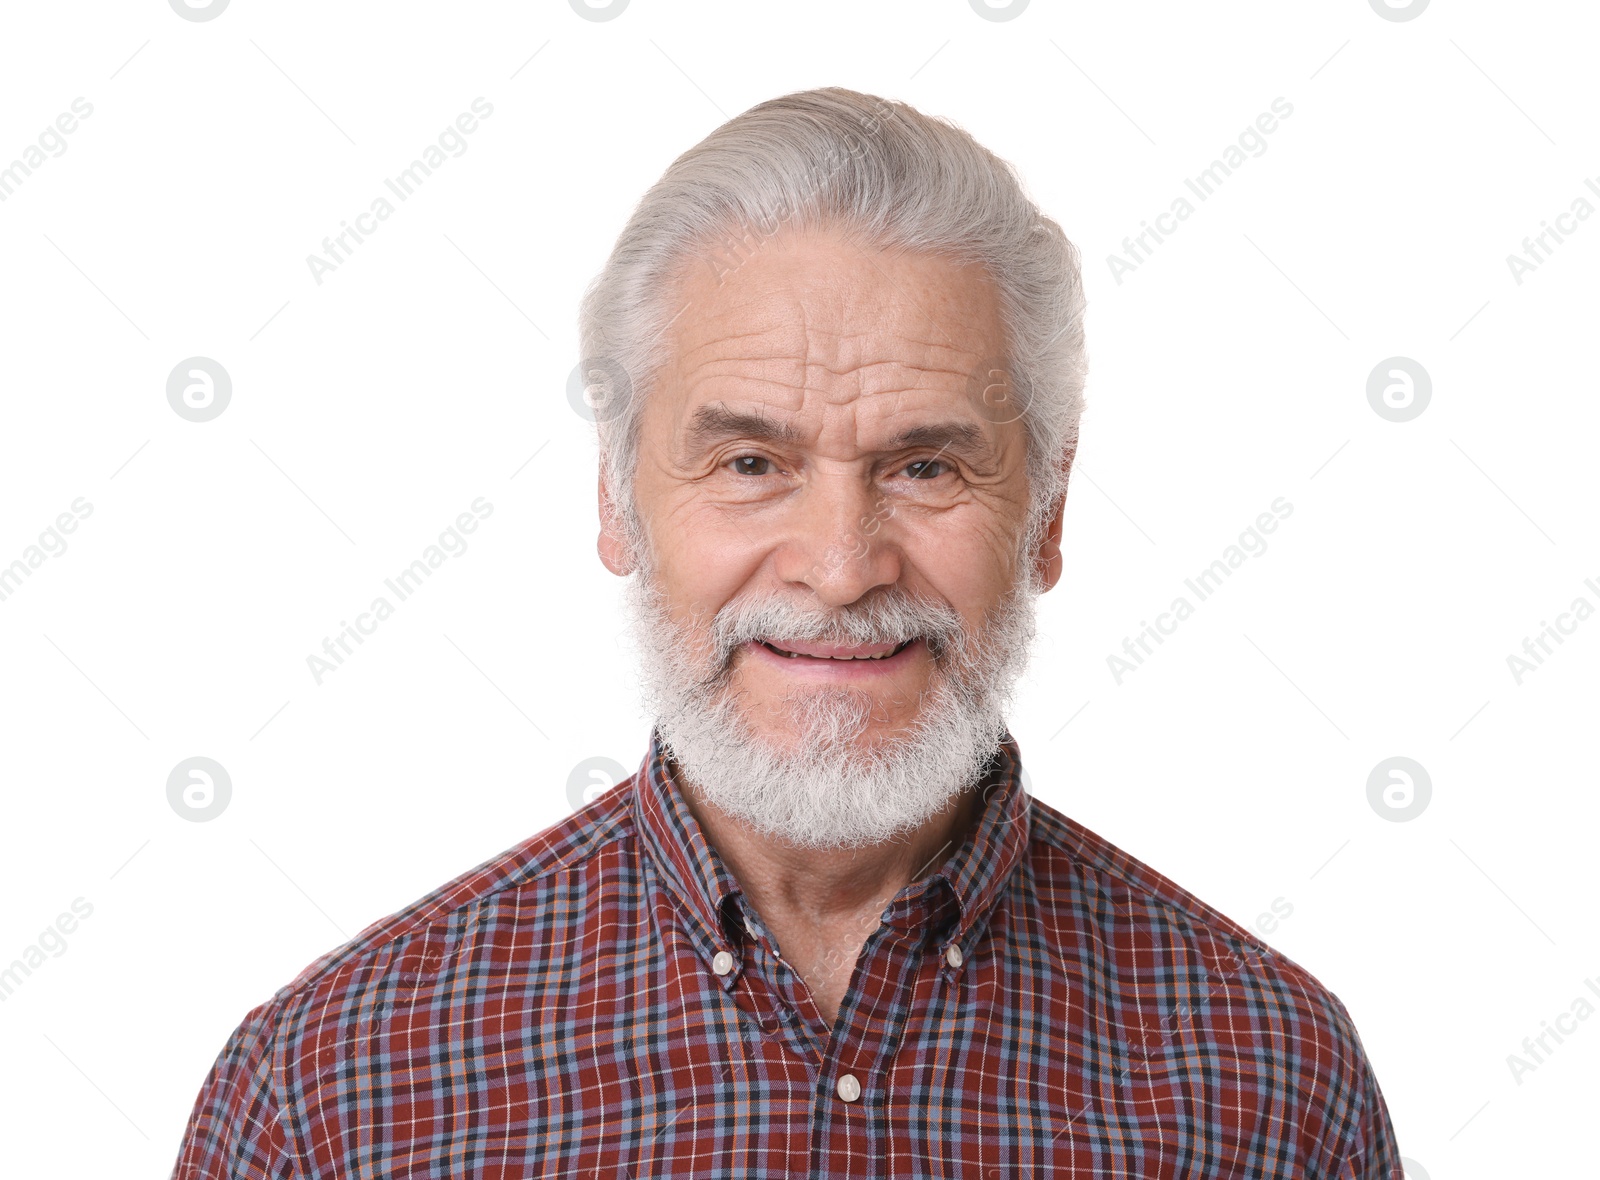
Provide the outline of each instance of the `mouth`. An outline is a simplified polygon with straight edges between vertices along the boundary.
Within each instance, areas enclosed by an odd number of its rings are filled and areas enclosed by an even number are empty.
[[[845,645],[822,644],[793,641],[754,640],[755,644],[774,654],[787,660],[823,663],[853,663],[878,662],[894,659],[919,640],[917,636],[895,644]]]
[[[782,677],[820,684],[836,684],[871,681],[904,675],[929,648],[926,638],[919,636],[896,643],[860,644],[827,644],[775,638],[753,639],[742,645],[746,657],[757,666],[766,666]]]

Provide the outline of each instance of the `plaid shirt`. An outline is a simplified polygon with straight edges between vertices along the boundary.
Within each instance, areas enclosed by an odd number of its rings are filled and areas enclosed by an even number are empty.
[[[1029,1176],[1403,1178],[1385,1104],[1346,1009],[1307,972],[1155,872],[1025,792],[1016,744],[1007,736],[981,787],[985,808],[961,848],[894,897],[864,945],[832,1030],[707,841],[654,739],[639,772],[571,817],[443,887],[322,958],[242,1021],[206,1078],[173,1175],[181,1180],[444,1177],[928,1177],[997,1180]]]

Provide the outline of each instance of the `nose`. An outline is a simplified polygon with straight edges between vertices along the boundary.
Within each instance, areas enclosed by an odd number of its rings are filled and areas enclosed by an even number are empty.
[[[901,558],[892,502],[858,473],[837,473],[815,477],[789,504],[783,543],[779,546],[777,573],[785,583],[806,586],[824,605],[839,607],[853,603],[875,588],[896,583],[901,575]]]

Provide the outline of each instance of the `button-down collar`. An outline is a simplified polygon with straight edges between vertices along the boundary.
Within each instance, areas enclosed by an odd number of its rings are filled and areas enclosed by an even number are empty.
[[[941,859],[937,867],[903,889],[884,910],[884,921],[900,929],[944,933],[939,953],[954,945],[964,954],[1027,848],[1030,828],[1029,798],[1022,786],[1020,754],[1013,738],[1006,732],[976,788],[981,812],[956,849]],[[671,889],[707,941],[707,959],[725,950],[738,959],[738,906],[729,899],[742,897],[742,890],[710,844],[671,772],[671,761],[657,732],[652,733],[650,746],[636,779],[634,809],[640,838]],[[956,917],[954,928],[945,932],[952,914]],[[734,972],[723,977],[731,984]]]
[[[736,907],[730,900],[743,894],[740,887],[710,845],[701,826],[687,804],[671,772],[671,762],[657,732],[653,731],[647,755],[635,779],[633,806],[637,831],[645,848],[671,893],[693,920],[695,931],[707,944],[706,957],[737,950],[736,923]],[[723,976],[731,982],[732,972]]]

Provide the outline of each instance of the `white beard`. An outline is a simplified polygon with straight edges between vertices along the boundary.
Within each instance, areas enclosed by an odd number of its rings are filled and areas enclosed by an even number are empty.
[[[892,585],[873,595],[869,603],[835,610],[802,609],[788,596],[736,599],[720,609],[704,636],[672,620],[650,570],[641,567],[628,581],[624,597],[641,653],[643,692],[663,742],[697,796],[757,831],[802,848],[870,847],[916,829],[980,779],[1004,732],[1003,713],[1024,667],[1035,630],[1035,588],[1030,578],[1022,578],[982,627],[969,634],[953,607],[916,598]],[[865,735],[875,703],[862,688],[798,688],[782,701],[789,741],[781,745],[753,730],[730,683],[729,656],[742,642],[760,636],[839,643],[896,643],[917,635],[928,639],[935,669],[910,730],[875,742]]]

